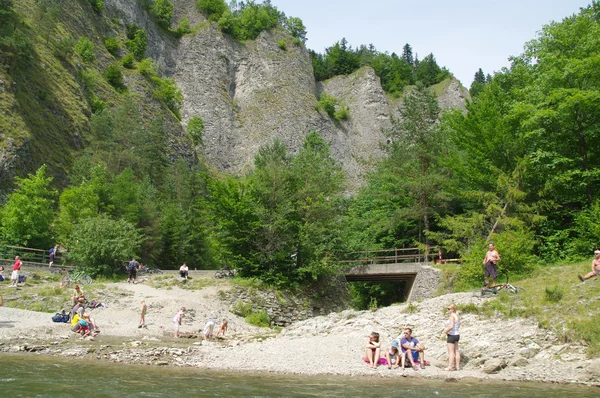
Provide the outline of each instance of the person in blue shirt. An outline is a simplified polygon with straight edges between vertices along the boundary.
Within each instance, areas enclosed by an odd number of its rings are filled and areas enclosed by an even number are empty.
[[[407,327],[404,331],[403,336],[400,340],[400,342],[402,353],[401,357],[402,363],[402,368],[404,368],[406,363],[407,356],[414,370],[417,371],[418,367],[415,363],[415,361],[419,361],[421,367],[423,370],[425,366],[424,357],[424,347],[416,338],[412,336],[412,329]]]

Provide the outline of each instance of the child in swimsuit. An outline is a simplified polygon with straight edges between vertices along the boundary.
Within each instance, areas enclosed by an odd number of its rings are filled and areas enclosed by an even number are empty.
[[[145,316],[147,312],[147,306],[144,300],[141,300],[140,319],[138,327],[139,328],[145,327]]]

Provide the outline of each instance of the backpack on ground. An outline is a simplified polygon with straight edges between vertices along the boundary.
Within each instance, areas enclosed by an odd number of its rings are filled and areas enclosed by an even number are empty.
[[[52,320],[53,322],[62,323],[68,323],[69,321],[69,314],[68,314],[64,311],[61,313],[56,313],[53,317],[52,315]]]

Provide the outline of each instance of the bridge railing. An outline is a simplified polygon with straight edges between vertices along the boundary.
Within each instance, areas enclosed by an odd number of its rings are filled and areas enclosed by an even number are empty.
[[[424,253],[418,248],[395,248],[393,249],[371,250],[351,252],[344,255],[345,259],[341,259],[340,262],[352,265],[388,264],[405,263],[427,263],[432,260],[437,256],[437,250],[428,253]]]
[[[23,262],[27,262],[43,264],[49,263],[49,259],[50,253],[46,250],[22,247],[14,246],[0,246],[0,260],[14,260],[14,256],[19,256]],[[64,252],[56,252],[54,261],[57,265],[62,264],[66,258],[68,253]]]

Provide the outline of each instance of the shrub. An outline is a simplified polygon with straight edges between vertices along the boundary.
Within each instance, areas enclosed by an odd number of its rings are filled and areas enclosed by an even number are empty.
[[[556,285],[552,288],[546,287],[545,290],[545,298],[547,301],[554,302],[556,303],[561,301],[563,297],[564,293],[562,288],[558,285]]]
[[[194,145],[203,145],[204,120],[199,116],[193,116],[188,122],[187,128],[187,132],[191,139]]]
[[[150,79],[157,76],[158,74],[157,68],[155,63],[149,58],[146,58],[142,60],[137,64],[137,69],[140,74]]]
[[[153,77],[152,79],[155,84],[157,88],[153,92],[154,97],[164,102],[173,113],[178,117],[180,117],[179,112],[179,107],[183,101],[183,97],[181,92],[176,86],[173,78],[163,78]]]
[[[191,33],[191,27],[189,21],[187,17],[184,17],[178,22],[178,26],[176,32],[179,36],[183,36],[183,35]]]
[[[335,106],[339,103],[338,99],[325,93],[321,93],[317,106],[317,109],[325,111],[332,119],[335,115]]]
[[[134,55],[131,53],[127,53],[122,59],[122,66],[128,69],[133,69],[134,65],[134,60],[135,62]]]
[[[88,1],[92,6],[96,12],[100,12],[104,9],[104,5],[102,0],[88,0]]]
[[[135,59],[139,61],[144,58],[147,47],[147,37],[146,32],[135,25],[133,25],[128,27],[127,33],[128,39],[125,44],[128,50],[134,55]]]
[[[54,52],[53,52],[56,57],[61,59],[66,60],[74,53],[74,49],[76,42],[74,38],[70,34],[64,38],[59,39],[55,41],[54,46]]]
[[[88,102],[92,111],[92,113],[97,113],[102,111],[107,108],[106,107],[106,103],[100,99],[98,97],[96,94],[92,94],[90,97]]]
[[[287,48],[287,46],[285,40],[282,40],[278,41],[278,44],[279,48],[285,51]]]
[[[346,106],[340,106],[338,110],[334,113],[334,119],[338,121],[343,120],[347,120],[349,117],[349,108]]]
[[[106,39],[105,39],[104,43],[105,47],[109,53],[110,53],[114,56],[118,56],[119,55],[120,47],[119,41],[114,37],[110,37]]]
[[[159,26],[163,27],[164,29],[168,29],[170,25],[173,14],[173,4],[168,0],[155,0],[150,8],[150,15],[154,16]]]
[[[292,39],[292,43],[296,46],[300,46],[302,44],[302,40],[299,38],[295,37]]]
[[[216,21],[219,20],[225,11],[228,10],[228,7],[224,0],[198,0],[196,3],[199,10],[212,20]]]
[[[116,62],[110,64],[105,71],[104,75],[109,84],[110,84],[117,89],[121,89],[124,85],[123,80],[123,75],[121,70],[121,66]]]
[[[247,317],[252,314],[253,311],[252,306],[250,303],[245,303],[240,300],[238,300],[232,308],[231,311],[235,314],[242,317]]]
[[[258,312],[255,312],[251,314],[245,318],[246,322],[250,324],[251,325],[261,327],[269,327],[270,325],[270,320],[268,314],[263,310],[262,310]]]
[[[93,43],[86,37],[81,37],[75,46],[75,51],[81,58],[84,62],[89,63],[93,62],[95,59],[95,52],[94,54],[95,47]]]

